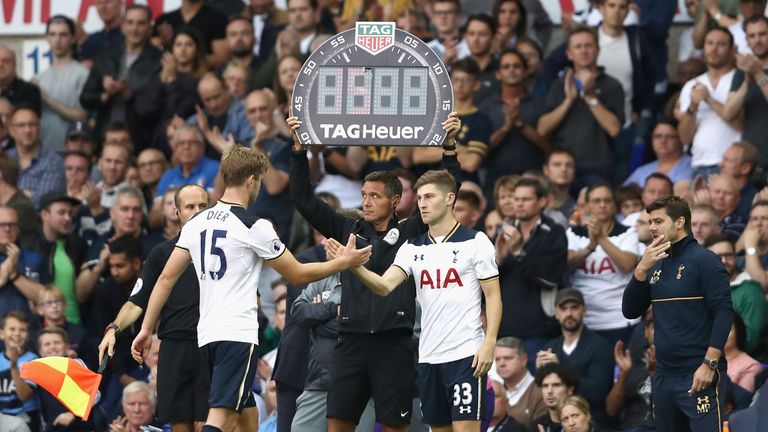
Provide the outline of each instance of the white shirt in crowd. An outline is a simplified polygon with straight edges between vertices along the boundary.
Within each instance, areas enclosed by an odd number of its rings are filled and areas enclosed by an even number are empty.
[[[692,157],[692,167],[698,167],[718,165],[722,159],[722,155],[732,143],[740,140],[741,132],[733,128],[724,120],[705,102],[700,102],[696,114],[696,130],[693,138],[691,151]],[[704,84],[714,100],[724,105],[728,96],[735,71],[735,69],[720,77],[716,87],[711,82],[707,72],[687,82],[682,88],[679,100],[679,111],[686,112],[690,107],[692,90],[697,83]]]

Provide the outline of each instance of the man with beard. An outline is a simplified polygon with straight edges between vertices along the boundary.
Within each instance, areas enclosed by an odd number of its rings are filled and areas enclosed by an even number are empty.
[[[584,397],[589,403],[592,408],[592,417],[599,424],[605,424],[607,417],[605,406],[605,399],[611,389],[612,383],[613,362],[612,347],[603,337],[587,329],[583,322],[583,318],[586,313],[586,308],[583,295],[579,290],[572,288],[565,288],[557,293],[555,301],[555,317],[560,324],[562,335],[547,343],[544,350],[538,352],[536,358],[536,365],[537,369],[549,363],[555,362],[560,363],[569,368],[578,378],[579,382],[576,393]]]
[[[50,193],[42,197],[40,214],[42,222],[42,235],[37,236],[37,249],[44,259],[46,268],[51,269],[54,285],[59,288],[64,296],[66,303],[65,314],[67,321],[76,324],[81,324],[81,317],[77,294],[77,286],[76,279],[85,260],[87,248],[86,242],[79,236],[73,233],[73,221],[72,217],[74,210],[81,203],[75,198],[70,197],[65,194]]]
[[[679,121],[677,128],[680,140],[684,146],[691,146],[693,177],[700,176],[705,180],[712,174],[719,172],[719,164],[723,154],[732,143],[739,140],[741,135],[738,125],[734,118],[727,116],[723,108],[728,98],[727,89],[732,87],[735,71],[733,66],[734,46],[733,38],[726,28],[714,28],[707,32],[705,39],[704,56],[707,66],[707,72],[692,79],[683,86],[675,112],[675,116]]]
[[[223,73],[227,65],[235,63],[244,66],[250,70],[248,85],[248,89],[263,88],[271,85],[271,81],[258,80],[260,70],[265,63],[259,60],[254,53],[254,49],[256,42],[254,31],[253,24],[248,18],[238,15],[230,18],[226,28],[226,40],[231,57],[228,63],[218,69],[218,73]],[[269,78],[273,78],[270,74]],[[275,65],[270,65],[274,68]]]
[[[142,246],[139,240],[129,235],[124,235],[111,241],[109,245],[110,254],[108,256],[109,276],[98,282],[94,288],[88,306],[87,327],[91,335],[101,334],[121,308],[123,304],[128,298],[139,276],[142,265]],[[119,379],[121,385],[125,386],[136,379],[133,374],[139,365],[130,358],[129,348],[131,339],[136,332],[131,326],[127,326],[121,333],[122,349],[113,356],[111,360],[112,373]]]
[[[736,62],[738,69],[734,75],[729,95],[725,105],[724,116],[729,119],[743,118],[744,124],[742,138],[754,144],[760,151],[760,165],[764,171],[768,164],[768,124],[765,120],[768,116],[768,60],[768,18],[758,15],[748,20],[744,23],[748,43],[752,51],[751,55],[736,54]]]
[[[698,244],[691,234],[690,211],[687,203],[678,196],[659,199],[647,207],[653,240],[646,250],[624,292],[622,307],[624,316],[631,319],[640,317],[653,305],[656,366],[652,381],[657,431],[664,432],[687,430],[716,431],[721,430],[721,415],[724,404],[724,392],[720,391],[719,384],[727,369],[723,349],[733,322],[734,311],[732,306],[728,275],[719,257]]]

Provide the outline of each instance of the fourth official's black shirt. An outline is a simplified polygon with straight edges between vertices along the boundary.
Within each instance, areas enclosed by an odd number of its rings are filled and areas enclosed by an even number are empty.
[[[182,274],[174,286],[169,298],[161,312],[158,335],[160,339],[172,339],[197,340],[197,333],[196,329],[199,318],[199,290],[198,281],[193,267],[191,264]],[[129,299],[134,304],[146,310],[150,296],[159,276],[162,272],[176,244],[178,237],[159,243],[152,249],[143,266],[139,277]]]

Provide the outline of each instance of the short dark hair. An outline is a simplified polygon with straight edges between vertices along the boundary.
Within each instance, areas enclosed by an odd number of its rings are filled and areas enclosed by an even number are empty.
[[[615,191],[612,185],[605,181],[599,181],[588,186],[587,186],[585,198],[588,202],[591,193],[597,189],[602,188],[606,188],[610,191],[615,203],[616,197]]]
[[[399,178],[402,178],[406,180],[410,183],[412,189],[417,179],[416,175],[408,169],[401,167],[396,167],[390,171]]]
[[[462,59],[455,62],[451,67],[451,72],[461,71],[466,73],[476,79],[480,72],[480,68],[475,60],[470,57],[466,57]]]
[[[487,25],[491,31],[492,35],[496,33],[497,29],[497,24],[494,18],[487,14],[483,13],[474,14],[470,15],[467,19],[464,27],[465,31],[468,27],[469,23],[473,21],[478,21],[483,23]]]
[[[624,202],[632,200],[642,200],[642,190],[638,184],[634,183],[630,183],[629,185],[623,186],[618,187],[615,192],[615,200],[619,206]]]
[[[19,174],[20,170],[18,164],[14,159],[9,156],[3,151],[0,155],[0,174],[2,174],[3,179],[5,183],[11,186],[16,187],[18,183]]]
[[[662,173],[656,172],[654,172],[647,177],[644,183],[644,187],[648,185],[649,180],[654,179],[660,180],[664,182],[668,185],[671,194],[674,190],[674,184],[670,178],[666,175]]]
[[[384,184],[386,193],[391,197],[402,195],[402,184],[397,176],[392,171],[374,171],[364,177],[364,182],[379,182]]]
[[[527,60],[521,52],[515,48],[505,48],[500,52],[498,59],[500,64],[503,57],[507,55],[513,55],[517,56],[520,61],[521,61],[526,71],[528,69],[528,65]]]
[[[533,189],[535,193],[537,198],[544,198],[547,194],[547,189],[538,179],[530,177],[520,177],[517,181],[514,187],[513,191],[521,187],[528,187]]]
[[[758,15],[751,17],[744,22],[743,25],[744,30],[746,31],[747,26],[753,24],[757,23],[762,22],[768,25],[768,17],[766,17],[762,14],[758,14]]]
[[[231,24],[235,22],[240,21],[247,23],[248,25],[252,27],[253,26],[253,22],[248,18],[244,16],[239,14],[234,14],[236,15],[233,15],[228,18],[227,27]]]
[[[0,320],[0,329],[4,328],[7,319],[12,318],[17,320],[20,322],[29,326],[29,318],[26,313],[19,310],[10,310],[4,314]]]
[[[110,122],[106,125],[104,130],[106,135],[107,132],[120,132],[124,131],[130,134],[130,130],[127,123],[119,120],[115,120]]]
[[[47,34],[52,24],[65,24],[68,28],[70,35],[75,36],[76,31],[76,27],[74,21],[70,18],[64,15],[58,14],[51,17],[46,24],[46,34]]]
[[[713,233],[706,238],[704,242],[704,247],[709,248],[714,245],[720,243],[725,242],[729,243],[733,248],[734,246],[733,241],[725,235],[721,233]]]
[[[578,377],[566,366],[560,363],[553,362],[551,363],[547,363],[538,368],[534,377],[534,381],[537,386],[541,387],[544,378],[545,378],[551,374],[556,374],[567,388],[576,388],[578,384]]]
[[[762,206],[768,206],[768,200],[761,199],[761,200],[756,201],[752,204],[751,209]]]
[[[559,154],[564,154],[568,156],[575,161],[575,155],[570,151],[566,149],[562,148],[555,148],[547,154],[545,165],[548,164],[553,156]]]
[[[471,208],[478,210],[481,208],[481,200],[477,193],[473,191],[468,190],[459,190],[456,197],[456,201],[460,201],[459,200],[467,202]]]
[[[109,243],[110,254],[124,254],[128,260],[136,259],[143,260],[142,251],[142,245],[139,240],[129,235],[124,235],[114,240]]]
[[[649,214],[654,211],[660,209],[665,209],[668,216],[674,221],[681,217],[685,218],[684,230],[689,234],[692,232],[691,227],[691,214],[689,206],[687,202],[678,196],[673,195],[671,196],[658,199],[647,206],[645,210]]]
[[[153,21],[153,17],[152,10],[147,6],[143,4],[138,4],[134,3],[129,6],[126,7],[124,17],[129,12],[133,10],[141,10],[145,12],[148,20],[150,23]]]
[[[573,36],[584,33],[591,35],[595,44],[599,46],[599,41],[598,36],[596,30],[590,27],[580,25],[575,27],[570,31],[568,32],[567,39],[566,48],[570,48],[570,42]]]
[[[92,166],[92,161],[91,156],[84,152],[79,150],[75,150],[77,151],[70,151],[66,152],[62,155],[64,160],[71,156],[84,158],[87,162],[87,169],[89,173],[90,173]]]
[[[542,48],[540,43],[536,40],[526,35],[521,35],[523,36],[518,36],[517,41],[517,45],[524,44],[528,44],[535,48],[538,53],[540,58],[543,59],[544,57],[544,51]]]
[[[735,42],[734,38],[730,31],[727,28],[719,26],[716,26],[706,31],[705,35],[705,39],[710,33],[715,32],[721,32],[727,35],[729,47],[733,47]]]
[[[746,326],[743,319],[738,313],[734,313],[734,319],[733,324],[735,332],[736,345],[739,350],[745,351],[747,348],[747,331]]]
[[[315,10],[317,9],[319,5],[319,1],[317,0],[308,0],[312,9]],[[291,1],[289,0],[286,2],[286,6]]]
[[[430,0],[430,4],[435,5],[433,4],[440,3],[449,3],[453,4],[457,7],[457,11],[461,13],[461,4],[460,0]]]

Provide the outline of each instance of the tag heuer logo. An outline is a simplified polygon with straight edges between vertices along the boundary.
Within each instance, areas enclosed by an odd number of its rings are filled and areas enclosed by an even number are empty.
[[[355,41],[356,45],[373,55],[377,54],[394,45],[395,37],[395,22],[357,22],[355,29]]]

